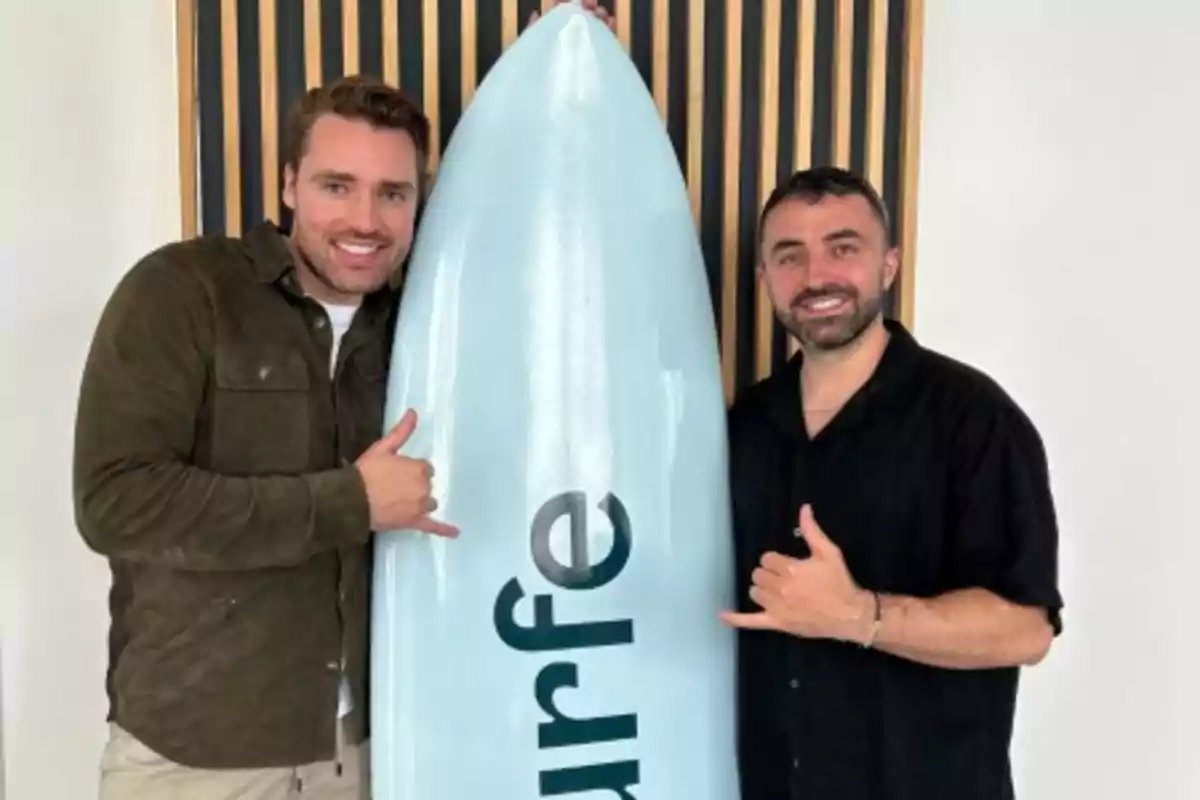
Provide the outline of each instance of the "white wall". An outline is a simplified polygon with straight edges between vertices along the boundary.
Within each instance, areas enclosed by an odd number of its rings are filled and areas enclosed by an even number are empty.
[[[104,562],[86,551],[73,527],[69,484],[74,406],[78,377],[96,316],[118,276],[144,251],[179,234],[173,6],[163,0],[109,0],[105,2],[21,2],[0,3],[0,71],[5,81],[0,147],[0,259],[4,289],[0,294],[0,330],[3,334],[0,429],[5,454],[0,464],[0,609],[4,768],[8,800],[49,800],[96,797],[96,765],[105,732],[103,684],[108,576]]]
[[[1039,425],[1049,449],[1062,524],[1062,579],[1066,598],[1065,633],[1048,661],[1025,676],[1015,754],[1019,798],[1183,800],[1200,797],[1200,635],[1200,593],[1195,569],[1200,557],[1194,509],[1200,429],[1200,372],[1190,351],[1196,340],[1193,302],[1200,291],[1197,233],[1200,228],[1200,5],[1179,0],[930,1],[927,21],[925,102],[916,290],[916,328],[921,340],[989,369],[1022,402]]]
[[[1117,0],[1007,0],[1000,2],[929,1],[915,331],[926,343],[978,364],[996,375],[1031,412],[1048,442],[1061,514],[1067,631],[1048,662],[1026,675],[1015,754],[1021,799],[1200,798],[1200,737],[1193,722],[1200,707],[1200,646],[1195,626],[1200,599],[1192,573],[1200,543],[1191,526],[1192,452],[1200,443],[1200,374],[1189,358],[1191,300],[1200,290],[1195,232],[1200,225],[1200,111],[1193,77],[1200,74],[1200,7],[1177,0],[1130,4]],[[6,289],[0,296],[4,351],[0,435],[7,446],[0,482],[0,677],[7,800],[94,797],[96,761],[103,736],[107,572],[82,546],[72,526],[69,487],[71,428],[78,375],[95,317],[117,277],[140,253],[178,234],[172,3],[153,0],[75,4],[5,3],[0,14],[0,60],[8,87],[0,149],[0,261]]]

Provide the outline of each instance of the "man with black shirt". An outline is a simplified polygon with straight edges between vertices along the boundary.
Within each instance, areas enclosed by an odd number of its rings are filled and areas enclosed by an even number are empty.
[[[1020,666],[1039,663],[1061,629],[1057,568],[1057,525],[1043,443],[1028,417],[996,382],[978,370],[921,346],[901,324],[883,317],[882,304],[900,265],[884,208],[872,186],[840,168],[819,168],[798,173],[774,192],[762,211],[758,270],[779,318],[801,347],[784,368],[744,392],[730,411],[731,471],[740,607],[721,616],[739,629],[739,745],[743,800],[834,798],[838,800],[1007,800],[1014,797],[1009,754]]]

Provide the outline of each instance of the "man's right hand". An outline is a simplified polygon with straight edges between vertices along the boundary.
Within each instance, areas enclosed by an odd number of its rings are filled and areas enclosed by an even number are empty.
[[[417,414],[410,408],[390,432],[367,449],[355,462],[366,487],[372,530],[379,531],[402,529],[414,529],[441,536],[456,537],[459,532],[456,527],[429,517],[438,505],[431,495],[432,466],[427,460],[410,458],[398,454],[398,450],[406,443],[416,426]]]

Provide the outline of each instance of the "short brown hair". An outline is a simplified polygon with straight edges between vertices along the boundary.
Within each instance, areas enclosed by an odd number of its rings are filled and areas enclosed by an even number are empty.
[[[418,168],[422,192],[427,185],[426,174],[430,144],[431,128],[430,121],[419,107],[393,86],[369,76],[356,75],[343,77],[309,90],[289,111],[282,139],[282,163],[298,169],[299,163],[306,151],[310,132],[317,119],[327,113],[347,118],[367,121],[375,127],[407,132],[415,142],[418,155]]]

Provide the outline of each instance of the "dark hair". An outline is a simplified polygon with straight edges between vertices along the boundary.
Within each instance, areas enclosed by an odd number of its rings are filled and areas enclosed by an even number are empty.
[[[430,145],[430,121],[420,108],[393,86],[371,77],[358,75],[343,77],[308,91],[289,111],[283,132],[281,154],[283,164],[297,168],[307,148],[310,131],[318,118],[327,113],[351,119],[365,120],[375,127],[404,131],[414,139],[418,155],[418,166],[422,192],[427,184],[425,179]]]
[[[788,199],[800,199],[810,203],[816,203],[828,195],[839,197],[858,195],[866,199],[884,230],[885,245],[891,247],[893,240],[888,213],[878,193],[869,182],[849,170],[832,166],[820,166],[793,173],[786,181],[775,188],[764,205],[759,220],[760,235],[768,214],[779,204]]]

